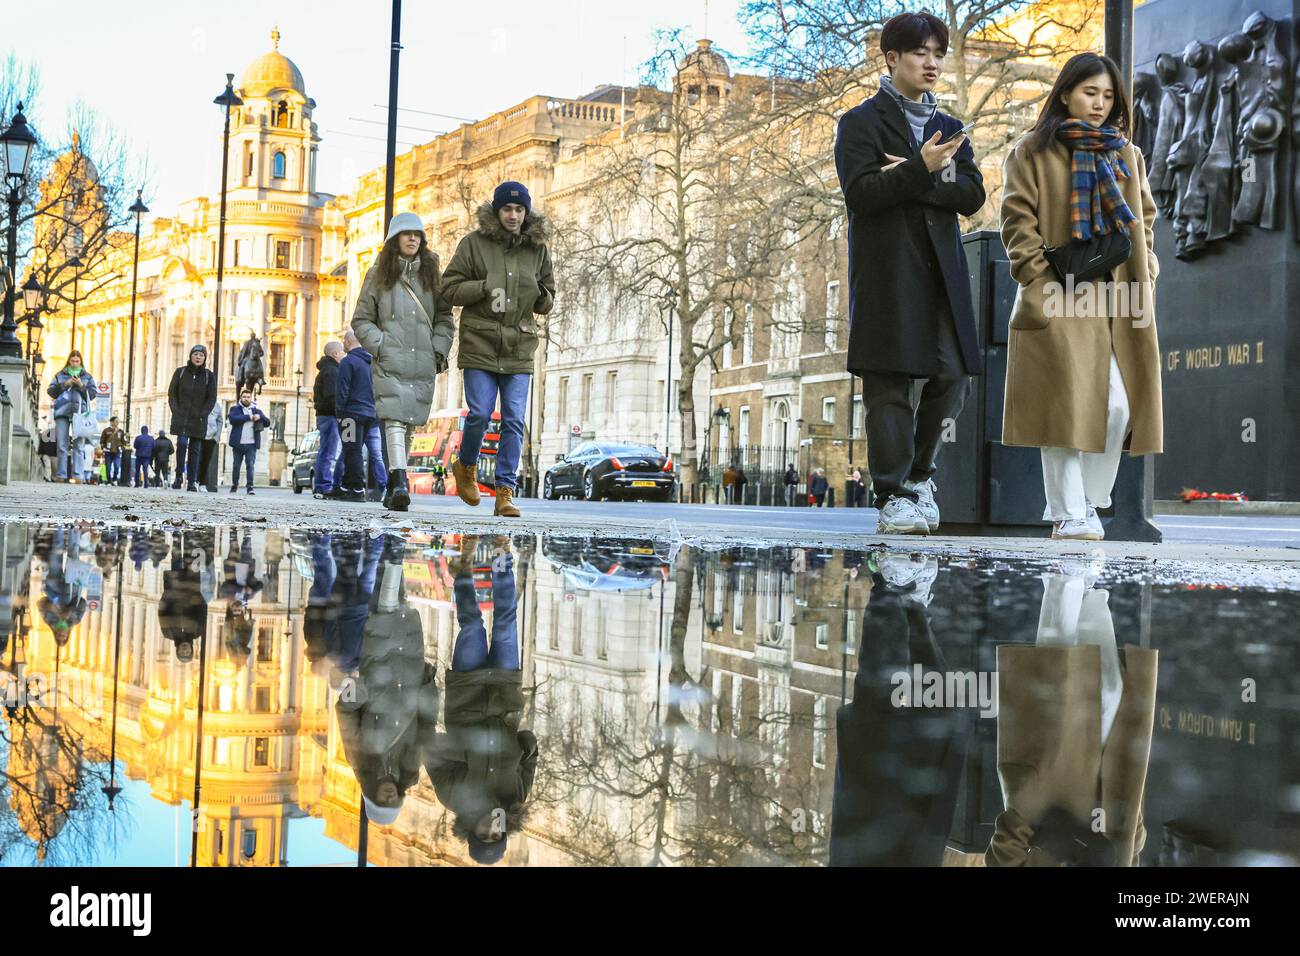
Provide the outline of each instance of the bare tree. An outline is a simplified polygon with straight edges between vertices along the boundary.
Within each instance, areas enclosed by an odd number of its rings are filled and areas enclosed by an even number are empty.
[[[744,330],[735,319],[749,303],[774,331],[796,336],[803,328],[802,310],[784,307],[779,281],[787,252],[833,216],[823,172],[791,144],[786,83],[776,88],[762,77],[726,75],[720,56],[702,41],[699,49],[687,53],[677,34],[663,34],[643,77],[655,86],[641,86],[633,128],[585,144],[585,183],[560,232],[562,308],[551,324],[556,341],[579,346],[598,337],[589,320],[594,315],[619,316],[622,335],[655,341],[671,335],[678,376],[675,383],[681,427],[680,469],[683,485],[694,484],[698,467],[695,386],[728,343],[738,345]]]

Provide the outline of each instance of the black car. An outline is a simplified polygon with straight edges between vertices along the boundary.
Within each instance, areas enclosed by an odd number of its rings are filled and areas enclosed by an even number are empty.
[[[677,479],[672,459],[652,446],[637,444],[584,442],[560,459],[545,472],[542,495],[552,501],[568,494],[588,500],[601,500],[607,498],[639,498],[656,501],[667,501],[675,499]]]

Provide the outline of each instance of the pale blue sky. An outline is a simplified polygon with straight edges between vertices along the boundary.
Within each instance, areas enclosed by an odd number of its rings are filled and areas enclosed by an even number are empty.
[[[226,71],[240,75],[249,62],[271,48],[270,32],[278,23],[281,51],[296,63],[317,106],[314,116],[322,137],[317,188],[325,192],[344,192],[357,175],[382,164],[387,81],[390,4],[373,0],[132,0],[106,5],[100,0],[36,0],[22,4],[6,4],[0,56],[12,51],[41,70],[42,97],[29,114],[42,131],[61,138],[69,105],[79,99],[109,118],[150,163],[153,187],[145,196],[154,214],[169,215],[184,198],[217,191],[220,172],[220,112],[210,101],[220,92]],[[706,0],[600,3],[593,0],[498,0],[488,3],[405,0],[403,14],[400,106],[476,119],[537,94],[574,98],[599,85],[634,77],[635,65],[652,54],[655,30],[681,27],[690,41],[704,35]],[[726,50],[744,50],[744,37],[736,16],[740,0],[709,0],[708,36]],[[457,121],[403,111],[398,122],[421,129],[399,129],[399,143],[424,142]]]

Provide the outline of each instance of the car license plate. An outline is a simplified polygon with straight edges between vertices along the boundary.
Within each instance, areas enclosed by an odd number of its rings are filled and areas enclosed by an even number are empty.
[[[632,487],[637,488],[652,488],[656,487],[656,483],[652,481],[632,481]]]

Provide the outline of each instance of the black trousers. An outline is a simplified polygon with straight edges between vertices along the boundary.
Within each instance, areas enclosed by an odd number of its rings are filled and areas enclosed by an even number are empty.
[[[873,504],[879,509],[892,497],[918,498],[916,493],[903,488],[903,481],[922,482],[936,474],[935,462],[947,429],[954,426],[969,393],[971,380],[965,369],[953,319],[946,309],[938,324],[939,334],[937,343],[938,373],[927,379],[915,379],[907,374],[869,371],[863,373],[863,399],[866,417],[868,463],[873,483]],[[921,382],[919,400],[914,399],[916,384]]]
[[[172,488],[179,488],[184,480],[187,485],[196,485],[199,477],[200,461],[202,454],[202,447],[205,439],[201,438],[179,435],[176,442],[177,460],[177,473]]]

